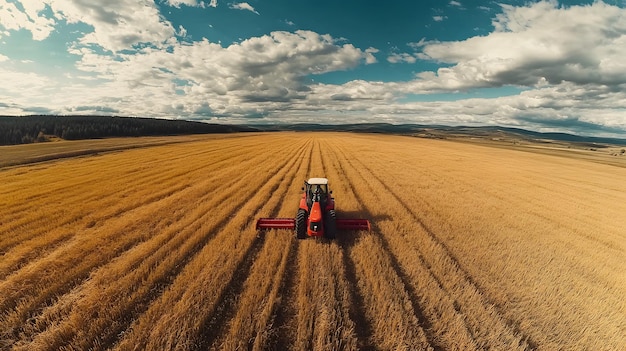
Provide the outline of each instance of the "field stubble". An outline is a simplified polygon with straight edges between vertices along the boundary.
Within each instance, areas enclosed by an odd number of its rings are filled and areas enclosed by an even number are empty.
[[[0,169],[0,348],[22,350],[85,349],[227,349],[461,350],[484,349],[529,350],[576,349],[618,350],[626,344],[626,276],[624,272],[626,169],[577,159],[441,141],[402,137],[319,133],[278,133],[218,138],[195,138],[95,155]],[[340,233],[338,240],[295,240],[292,233],[278,231],[256,232],[254,222],[257,217],[291,217],[297,210],[301,181],[311,176],[329,177],[341,216],[371,218],[372,232]]]

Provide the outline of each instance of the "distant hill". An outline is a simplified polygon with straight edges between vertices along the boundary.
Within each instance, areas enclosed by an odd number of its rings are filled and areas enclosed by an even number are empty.
[[[257,130],[270,131],[346,131],[368,133],[383,133],[420,136],[425,137],[439,138],[460,137],[481,137],[485,138],[508,137],[537,141],[544,140],[550,140],[579,143],[597,147],[601,144],[626,145],[626,139],[582,136],[564,133],[541,133],[518,128],[513,128],[493,126],[481,126],[477,127],[432,125],[408,124],[395,125],[384,123],[366,123],[362,124],[327,125],[317,124],[295,124],[273,125],[249,125]]]
[[[47,141],[54,138],[60,138],[70,140],[102,138],[107,137],[151,136],[222,133],[254,131],[255,129],[243,126],[224,125],[182,120],[170,120],[151,118],[127,117],[95,116],[47,116],[37,115],[20,117],[10,116],[0,116],[0,145],[20,144]]]

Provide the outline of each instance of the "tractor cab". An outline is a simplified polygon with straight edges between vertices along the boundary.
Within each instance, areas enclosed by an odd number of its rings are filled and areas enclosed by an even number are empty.
[[[310,178],[309,180],[305,181],[305,185],[303,189],[305,191],[306,201],[306,205],[310,211],[313,202],[319,202],[322,208],[326,207],[328,201],[328,197],[332,192],[329,193],[328,188],[328,179],[324,178]]]

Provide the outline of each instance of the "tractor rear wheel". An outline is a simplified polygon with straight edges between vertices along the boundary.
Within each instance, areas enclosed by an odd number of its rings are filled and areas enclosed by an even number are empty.
[[[328,239],[335,239],[336,235],[336,214],[334,210],[329,210],[326,215],[325,221],[324,226],[325,224],[325,232],[324,236]]]
[[[299,209],[297,213],[295,224],[295,230],[296,238],[299,239],[305,239],[307,236],[307,230],[306,223],[307,215],[307,211],[303,210],[304,209]]]

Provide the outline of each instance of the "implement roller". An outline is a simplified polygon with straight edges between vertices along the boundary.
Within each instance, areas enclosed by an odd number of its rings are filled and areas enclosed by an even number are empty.
[[[371,230],[370,223],[367,219],[344,219],[336,218],[335,205],[335,201],[328,187],[328,179],[324,178],[311,178],[304,182],[303,192],[296,218],[260,218],[257,222],[256,226],[257,230],[274,229],[286,229],[295,231],[296,238],[301,239],[309,237],[324,237],[330,239],[335,239],[337,230]]]

